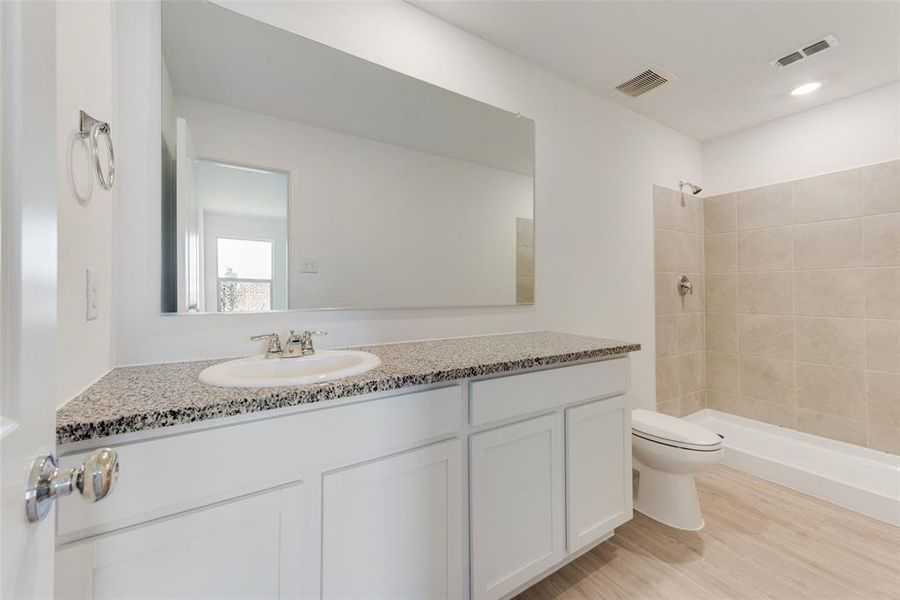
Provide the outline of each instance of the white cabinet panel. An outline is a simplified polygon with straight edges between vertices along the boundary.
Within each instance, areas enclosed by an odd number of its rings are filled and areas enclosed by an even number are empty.
[[[460,598],[462,586],[462,524],[461,452],[459,440],[453,440],[327,474],[323,478],[323,507],[324,519],[322,527],[323,559],[322,595],[326,598],[366,598],[415,599]]]
[[[630,413],[625,395],[568,409],[566,413],[567,465],[567,536],[569,552],[574,552],[610,534],[614,528],[632,518]]]
[[[126,600],[133,598],[236,598],[287,598],[300,596],[301,529],[302,525],[302,483],[258,495],[201,509],[64,547],[56,553],[56,598],[83,598]]]
[[[617,358],[600,361],[475,381],[470,384],[470,420],[473,427],[518,416],[524,416],[591,399],[625,393],[630,382],[630,363],[628,358]]]
[[[563,454],[563,437],[562,414],[555,413],[471,436],[471,487],[472,593],[474,598],[491,599],[503,596],[560,561],[564,557]]]

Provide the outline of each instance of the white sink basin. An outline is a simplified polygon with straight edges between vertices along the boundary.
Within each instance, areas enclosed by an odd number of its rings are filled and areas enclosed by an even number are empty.
[[[381,361],[377,356],[367,352],[343,350],[324,350],[307,357],[277,358],[267,358],[263,356],[255,356],[217,364],[205,369],[200,373],[199,378],[203,383],[223,387],[271,387],[292,386],[325,382],[364,373],[378,366]]]

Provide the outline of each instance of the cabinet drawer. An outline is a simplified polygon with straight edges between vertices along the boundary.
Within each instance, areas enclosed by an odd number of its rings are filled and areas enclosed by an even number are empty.
[[[603,361],[583,364],[474,382],[470,383],[470,422],[474,426],[555,408],[580,401],[626,393],[630,382],[630,364],[627,356]]]
[[[111,529],[119,528],[302,479],[310,470],[334,468],[386,455],[422,441],[456,433],[462,420],[461,388],[457,385],[332,407],[323,402],[321,409],[118,446],[121,475],[115,492],[98,504],[71,501],[58,504],[57,535],[65,542]],[[62,467],[68,468],[84,461],[85,453],[62,457]]]

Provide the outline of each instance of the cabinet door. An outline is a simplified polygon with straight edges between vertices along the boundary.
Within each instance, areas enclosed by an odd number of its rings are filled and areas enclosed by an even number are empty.
[[[562,415],[557,413],[506,426],[471,436],[471,542],[472,596],[478,599],[490,599],[502,597],[562,560],[564,554],[563,457],[563,438]]]
[[[300,595],[302,484],[290,486],[140,525],[118,532],[62,547],[56,554],[56,598],[102,599],[159,598],[174,599],[178,598],[255,599],[296,597]]]
[[[368,598],[415,599],[460,598],[462,586],[462,525],[461,452],[459,440],[453,440],[326,474],[323,478],[322,573],[322,594],[324,598]]]
[[[568,409],[566,413],[567,491],[567,535],[569,552],[574,552],[610,534],[614,528],[632,518],[631,455],[630,415],[626,396],[620,396]]]

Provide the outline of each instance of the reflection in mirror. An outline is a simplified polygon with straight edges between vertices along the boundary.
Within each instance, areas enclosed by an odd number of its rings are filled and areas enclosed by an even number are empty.
[[[516,305],[534,303],[534,233],[533,206],[534,122],[381,67],[209,3],[192,1],[162,3],[162,210],[163,312],[249,312],[293,309]]]

